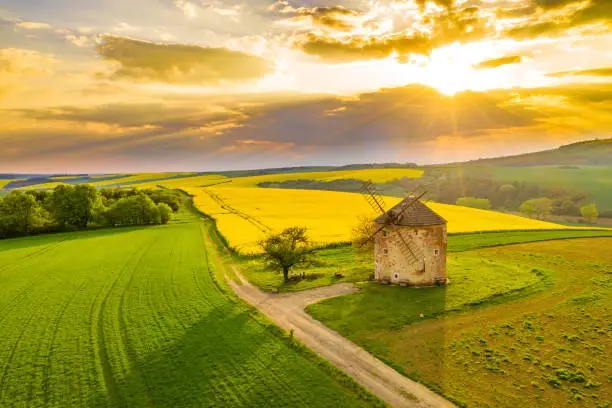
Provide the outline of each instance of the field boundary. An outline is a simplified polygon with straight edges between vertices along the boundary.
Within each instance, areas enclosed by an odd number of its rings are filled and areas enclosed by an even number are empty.
[[[206,234],[212,242],[216,244],[215,238],[219,239],[220,248],[214,244],[211,252],[206,247],[204,235],[202,235],[206,255],[209,266],[208,270],[215,285],[220,292],[233,302],[240,302],[251,319],[263,327],[294,350],[300,355],[313,362],[322,370],[341,385],[354,391],[359,399],[369,402],[374,407],[384,407],[388,406],[371,392],[362,386],[344,371],[334,365],[299,341],[291,334],[284,330],[263,313],[255,306],[251,305],[243,300],[232,290],[228,290],[231,283],[230,279],[225,275],[228,288],[222,285],[215,273],[216,267],[211,264],[211,256],[215,257],[220,266],[226,266],[223,255],[219,250],[227,249],[230,257],[237,256],[236,251],[226,245],[225,239],[216,226],[216,220],[198,209],[190,198],[190,209],[197,215],[204,217],[198,222],[205,227],[201,229],[202,234]],[[210,228],[205,228],[208,222]]]

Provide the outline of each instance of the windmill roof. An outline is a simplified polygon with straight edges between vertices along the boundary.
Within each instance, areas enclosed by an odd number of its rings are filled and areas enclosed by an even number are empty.
[[[419,200],[415,201],[415,197],[407,197],[384,214],[375,219],[375,222],[379,224],[385,224],[391,222],[390,212],[393,216],[400,213],[399,217],[394,224],[396,225],[416,227],[421,226],[425,226],[442,225],[447,223],[447,221]],[[410,205],[409,208],[402,212],[406,205]]]

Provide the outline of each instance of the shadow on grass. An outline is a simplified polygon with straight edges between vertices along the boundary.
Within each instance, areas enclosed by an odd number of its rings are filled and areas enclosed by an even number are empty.
[[[180,339],[151,354],[139,356],[129,351],[135,341],[147,341],[147,339],[130,339],[126,347],[130,356],[129,373],[121,378],[117,362],[111,362],[113,384],[106,387],[108,391],[97,394],[90,406],[98,407],[209,407],[356,406],[354,397],[348,394],[332,379],[319,370],[317,366],[291,348],[272,331],[254,321],[247,311],[228,301],[226,305],[217,307],[188,329]],[[155,345],[162,339],[148,339]]]

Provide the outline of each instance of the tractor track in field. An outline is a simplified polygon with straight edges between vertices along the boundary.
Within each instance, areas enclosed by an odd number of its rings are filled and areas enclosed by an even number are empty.
[[[79,286],[67,299],[63,304],[59,311],[53,319],[53,327],[51,337],[48,343],[46,355],[47,365],[42,367],[42,380],[44,393],[45,407],[50,405],[49,399],[50,395],[48,391],[50,382],[51,373],[53,366],[52,361],[53,350],[60,324],[64,316],[67,309],[76,297],[90,281],[84,280]]]
[[[234,291],[241,299],[254,306],[285,330],[293,330],[295,336],[308,347],[353,378],[357,382],[391,406],[406,408],[450,408],[455,406],[423,385],[413,381],[399,373],[357,345],[315,320],[304,310],[307,305],[329,298],[353,293],[358,289],[352,284],[340,284],[293,293],[277,294],[264,293],[245,279],[233,265],[236,276],[240,279],[241,284],[228,279],[228,282]]]
[[[105,339],[104,319],[106,304],[111,294],[129,267],[130,261],[136,259],[136,264],[139,264],[145,254],[151,245],[149,245],[143,250],[141,250],[135,254],[128,260],[115,279],[106,293],[100,304],[96,319],[97,333],[97,349],[102,370],[105,388],[108,394],[109,399],[113,402],[114,406],[121,406],[120,402],[121,400],[118,389],[118,385],[113,372]]]
[[[61,245],[66,239],[50,244],[48,244],[39,249],[25,255],[12,263],[5,265],[1,268],[0,267],[0,272],[3,272],[8,269],[19,264],[21,262],[45,253]]]
[[[11,348],[11,350],[7,360],[6,360],[4,368],[1,376],[0,377],[0,396],[4,388],[7,375],[17,350],[26,332],[32,321],[36,316],[36,311],[38,311],[45,302],[40,302],[34,310],[30,310],[30,316],[22,327],[19,335]]]
[[[233,214],[237,215],[253,225],[261,231],[267,234],[272,232],[272,228],[256,218],[246,213],[239,210],[227,203],[227,201],[217,194],[203,187],[203,191],[214,201],[222,208]]]
[[[10,301],[5,304],[0,310],[0,324],[2,324],[6,318],[11,314],[9,313],[17,307],[15,306],[24,300],[35,286],[40,284],[42,280],[36,279],[32,279],[27,284],[12,297]],[[18,262],[43,254],[57,247],[66,240],[62,240],[52,245],[47,246],[43,249],[39,250],[20,258]],[[43,279],[49,279],[50,275],[48,274],[39,278]],[[3,269],[5,270],[16,264],[12,264]]]

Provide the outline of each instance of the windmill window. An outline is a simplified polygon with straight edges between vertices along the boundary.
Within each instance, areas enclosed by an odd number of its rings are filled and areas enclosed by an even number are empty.
[[[383,249],[383,254],[386,255],[388,254],[388,249],[384,248],[386,249]]]
[[[394,279],[399,279],[399,274],[398,273],[394,273]]]
[[[384,231],[383,232],[383,237],[387,237],[388,233],[386,230]]]
[[[434,249],[434,255],[437,256],[439,255],[439,249]]]

